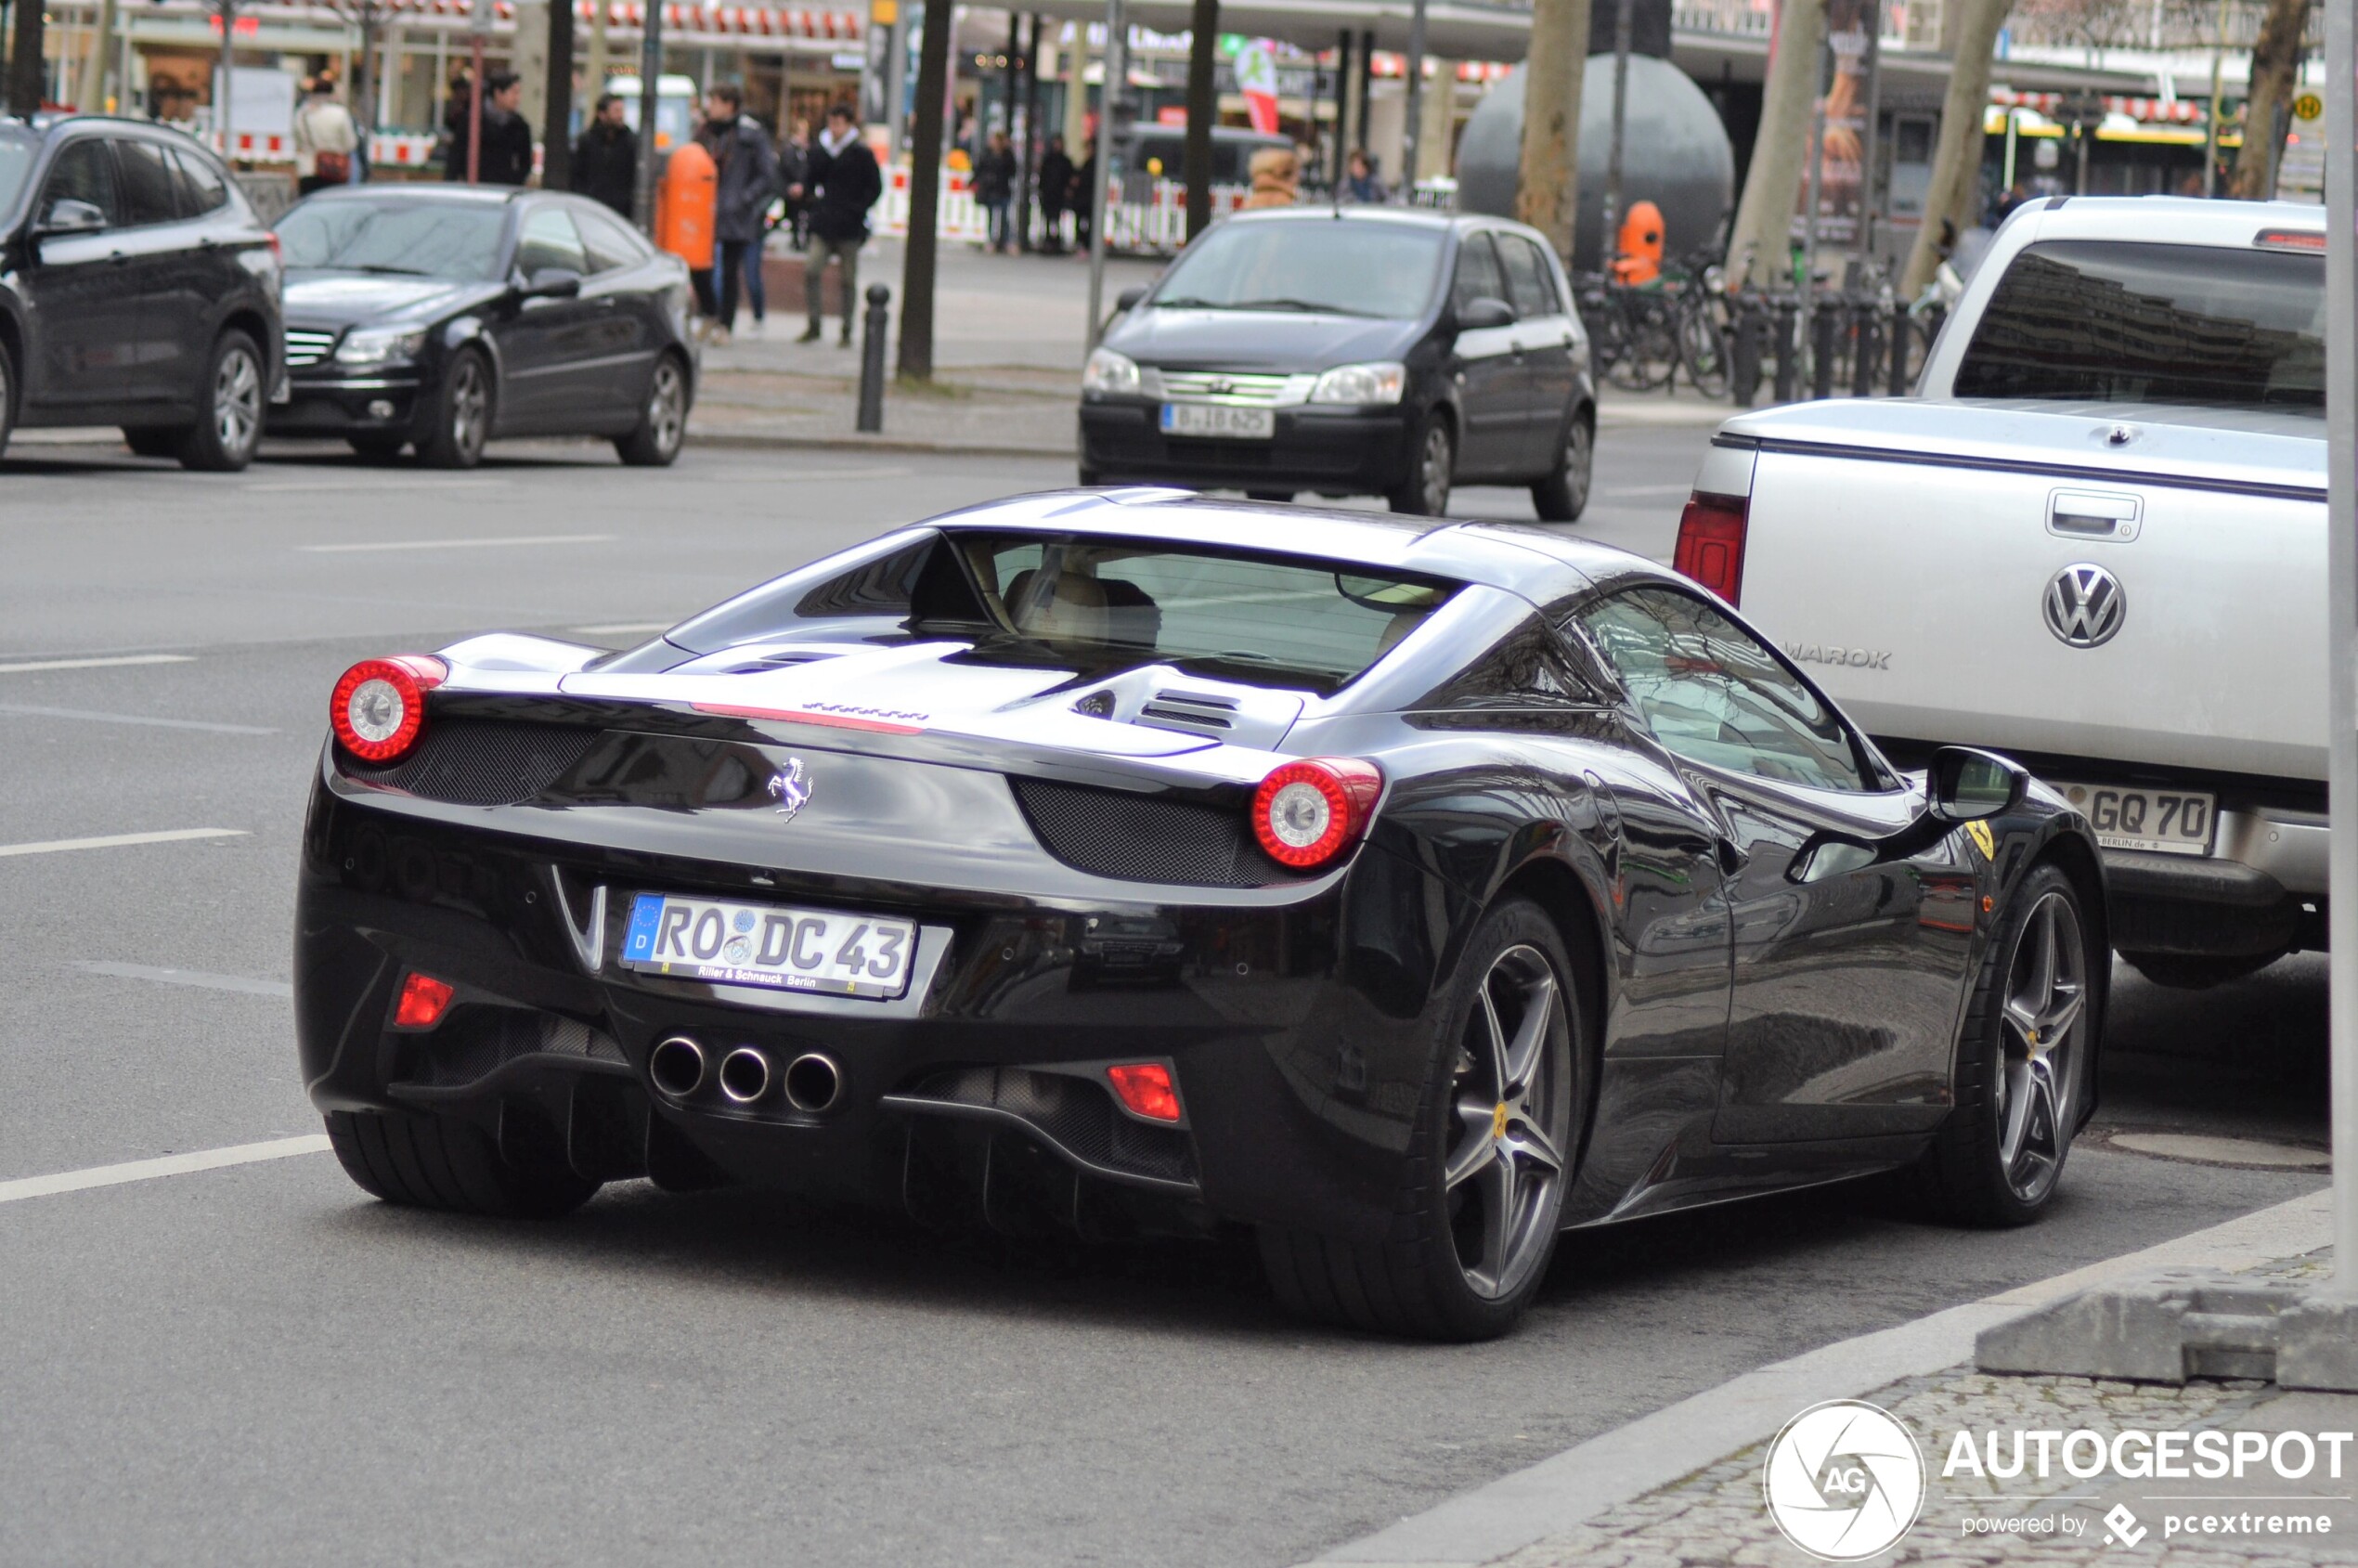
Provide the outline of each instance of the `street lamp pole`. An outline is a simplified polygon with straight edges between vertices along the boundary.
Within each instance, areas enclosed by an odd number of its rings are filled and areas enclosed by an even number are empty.
[[[1609,266],[1618,253],[1618,230],[1624,209],[1624,183],[1626,95],[1629,58],[1632,44],[1634,0],[1617,0],[1613,37],[1614,45],[1613,85],[1606,187],[1601,222],[1602,246]]]
[[[1107,38],[1102,58],[1103,84],[1093,160],[1092,214],[1087,300],[1086,352],[1095,351],[1101,331],[1104,268],[1111,161],[1114,150],[1118,107],[1127,97],[1126,15],[1123,0],[1107,0]],[[1076,47],[1085,47],[1085,39],[1076,39]]]
[[[1406,90],[1403,166],[1394,180],[1394,188],[1404,201],[1413,201],[1418,174],[1422,113],[1423,71],[1427,43],[1427,0],[1414,0],[1411,13],[1406,74]]]
[[[639,161],[634,205],[639,226],[650,235],[654,234],[658,162],[656,144],[663,47],[661,35],[663,0],[642,0],[642,30],[640,71]],[[847,315],[853,306],[847,301]]]
[[[2328,554],[2329,1013],[2335,1260],[2334,1292],[2346,1300],[2358,1299],[2358,243],[2352,226],[2358,221],[2358,10],[2345,3],[2326,6],[2326,136]]]

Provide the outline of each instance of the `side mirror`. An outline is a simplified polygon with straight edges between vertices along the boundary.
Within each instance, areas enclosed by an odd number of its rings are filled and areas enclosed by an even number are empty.
[[[1150,291],[1146,287],[1132,287],[1122,291],[1117,295],[1116,311],[1127,312],[1134,308]]]
[[[1957,824],[2004,814],[2020,804],[2029,781],[2028,771],[2010,758],[1966,747],[1949,746],[1935,752],[1927,773],[1926,813],[1945,823]]]
[[[1513,325],[1519,318],[1517,312],[1508,302],[1492,296],[1480,296],[1471,301],[1458,312],[1458,326],[1460,330],[1474,330],[1499,328]]]
[[[59,198],[52,202],[32,233],[34,239],[59,237],[95,232],[107,227],[104,213],[93,203],[71,198]]]
[[[536,273],[515,292],[520,299],[571,299],[579,296],[583,280],[580,273],[565,268],[545,268]]]

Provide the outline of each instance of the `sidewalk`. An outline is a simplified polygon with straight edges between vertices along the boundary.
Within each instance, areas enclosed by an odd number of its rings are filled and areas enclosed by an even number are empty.
[[[1970,1343],[1979,1329],[2094,1285],[2181,1266],[2218,1267],[2258,1280],[2311,1284],[2330,1275],[2329,1209],[2320,1192],[2157,1247],[1761,1369],[1320,1557],[1317,1568],[1697,1568],[1817,1562],[1781,1533],[1766,1499],[1771,1442],[1787,1422],[1824,1399],[1863,1400],[1899,1420],[1922,1457],[1922,1511],[1895,1545],[1857,1561],[1940,1568],[2023,1563],[2161,1563],[2172,1568],[2274,1568],[2358,1560],[2358,1439],[2341,1442],[2339,1477],[2329,1472],[2327,1434],[2358,1432],[2358,1395],[2291,1393],[2258,1380],[2193,1381],[2182,1387],[2073,1378],[1988,1376],[1971,1367]],[[2256,1455],[2238,1477],[2139,1479],[2090,1459],[2127,1432],[2130,1471],[2151,1434],[2210,1432],[2223,1457],[2287,1442],[2285,1474]],[[1842,1458],[1820,1454],[1799,1498],[1806,1509],[1844,1511],[1864,1506],[1830,1479]],[[2013,1475],[1976,1475],[1958,1453],[1962,1439],[1984,1470],[2009,1469],[2017,1432],[2030,1458]],[[2087,1475],[2074,1477],[2060,1459],[2066,1439],[2084,1432],[2076,1452]],[[2041,1434],[2056,1458],[2040,1474]],[[2314,1469],[2292,1475],[2313,1442]],[[2197,1434],[2181,1456],[2204,1454]]]

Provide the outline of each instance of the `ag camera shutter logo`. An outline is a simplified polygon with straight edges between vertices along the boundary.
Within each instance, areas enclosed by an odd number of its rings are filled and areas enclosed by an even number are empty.
[[[1764,1498],[1770,1516],[1790,1542],[1821,1562],[1852,1562],[1872,1557],[1889,1549],[1911,1529],[1922,1509],[1926,1483],[1922,1453],[1907,1428],[1883,1409],[1860,1401],[1836,1400],[1810,1406],[1787,1424],[1770,1445],[1763,1471]]]

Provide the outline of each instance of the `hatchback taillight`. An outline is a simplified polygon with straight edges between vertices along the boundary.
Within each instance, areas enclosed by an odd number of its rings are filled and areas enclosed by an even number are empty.
[[[1748,498],[1698,491],[1691,494],[1681,514],[1673,561],[1674,570],[1713,591],[1731,604],[1740,603],[1748,519]]]
[[[1304,871],[1323,867],[1342,855],[1362,836],[1381,789],[1382,776],[1374,764],[1358,758],[1319,758],[1287,763],[1267,775],[1258,788],[1252,809],[1252,827],[1263,849],[1280,863]]]
[[[356,663],[341,677],[331,695],[330,722],[338,745],[360,761],[381,765],[397,760],[413,748],[422,729],[425,693],[447,680],[447,665],[433,655],[405,654]]]

